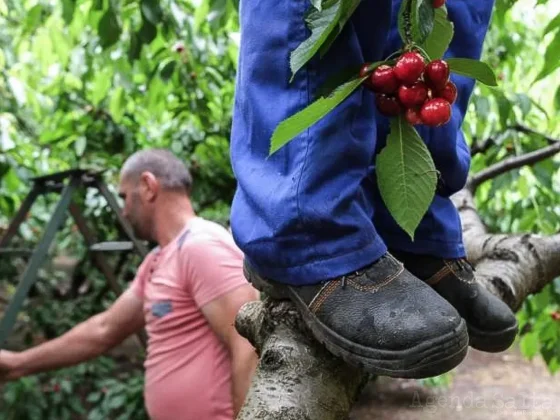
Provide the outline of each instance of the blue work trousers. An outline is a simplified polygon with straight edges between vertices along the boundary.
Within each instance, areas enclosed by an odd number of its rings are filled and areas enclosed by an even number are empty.
[[[372,263],[390,249],[395,249],[447,258],[464,257],[459,215],[448,196],[464,187],[469,170],[470,156],[461,128],[475,80],[455,75],[451,79],[458,87],[458,99],[453,106],[451,122],[439,128],[417,127],[431,154],[441,177],[441,185],[428,211],[416,231],[414,241],[396,224],[379,195],[375,179],[375,156],[384,146],[388,132],[388,120],[377,113],[373,94],[365,88],[359,88],[328,115],[269,157],[270,137],[280,122],[306,107],[315,100],[322,85],[333,75],[350,67],[358,68],[362,63],[381,60],[402,46],[396,25],[400,0],[363,0],[325,56],[312,59],[290,82],[290,55],[310,34],[303,20],[311,5],[310,0],[240,0],[241,43],[236,84],[231,145],[231,160],[238,185],[232,205],[231,222],[234,238],[247,259],[261,275],[281,282],[298,285],[311,284],[348,273]],[[453,0],[447,2],[449,17],[454,24],[456,34],[445,56],[479,58],[493,7],[493,0]]]

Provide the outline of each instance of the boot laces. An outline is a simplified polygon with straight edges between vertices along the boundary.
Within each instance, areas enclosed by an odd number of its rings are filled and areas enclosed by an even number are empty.
[[[360,276],[366,270],[358,270],[354,272],[347,275],[342,276],[341,279],[341,285],[342,289],[345,289],[347,284],[347,280],[350,279]]]
[[[467,269],[468,266],[473,272],[477,270],[475,268],[466,258],[462,257],[463,258],[454,259],[452,260],[452,264],[457,268],[460,270]]]

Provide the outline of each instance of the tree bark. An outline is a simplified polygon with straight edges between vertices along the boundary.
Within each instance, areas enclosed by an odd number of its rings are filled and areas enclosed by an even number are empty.
[[[367,383],[368,375],[334,357],[313,339],[306,331],[294,306],[288,301],[279,302],[265,298],[264,301],[247,303],[239,313],[236,322],[236,327],[240,333],[249,339],[259,352],[260,362],[245,404],[237,418],[239,420],[315,420],[338,420],[346,418],[360,389]]]
[[[533,234],[512,235],[488,233],[476,210],[472,193],[465,188],[451,198],[459,211],[463,229],[463,236],[468,259],[476,267],[476,278],[490,291],[499,297],[516,312],[529,294],[538,292],[560,274],[560,234],[549,236],[544,236]]]
[[[292,303],[266,300],[263,302],[253,302],[244,306],[238,315],[236,326],[240,333],[251,341],[260,354],[260,362],[246,401],[237,420],[339,420],[347,418],[353,402],[367,381],[367,375],[333,357],[306,332]],[[529,294],[538,292],[560,274],[560,234],[547,237],[531,234],[517,235],[495,234],[488,233],[476,210],[472,190],[465,188],[451,198],[460,213],[468,258],[475,267],[477,280],[516,311]]]

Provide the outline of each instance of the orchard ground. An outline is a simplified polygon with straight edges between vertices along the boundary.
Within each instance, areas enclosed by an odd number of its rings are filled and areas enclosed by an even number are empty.
[[[489,354],[470,349],[467,357],[463,363],[453,371],[453,380],[448,388],[430,388],[420,385],[417,381],[381,378],[369,385],[352,411],[350,420],[476,420],[506,420],[526,419],[551,420],[560,418],[560,399],[557,394],[560,387],[560,375],[551,376],[540,357],[529,361],[523,358],[516,346],[506,352],[497,354]]]

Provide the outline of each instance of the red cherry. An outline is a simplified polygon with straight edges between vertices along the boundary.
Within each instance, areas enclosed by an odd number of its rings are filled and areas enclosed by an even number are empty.
[[[369,69],[368,69],[371,63],[364,63],[360,69],[359,74],[360,79],[369,75]],[[373,90],[373,88],[371,84],[370,78],[369,77],[363,81],[363,85],[368,88],[368,89]]]
[[[410,86],[405,85],[401,85],[398,90],[398,98],[402,105],[408,108],[419,107],[424,103],[428,96],[428,89],[424,82],[418,82]]]
[[[406,120],[412,125],[417,125],[422,123],[422,122],[419,110],[415,108],[408,108],[406,111],[405,116]]]
[[[404,83],[409,84],[415,83],[420,78],[425,67],[425,62],[422,56],[416,52],[406,52],[397,61],[394,67],[395,76]]]
[[[449,103],[444,99],[440,98],[436,98],[428,101],[423,105],[420,112],[421,118],[423,123],[429,126],[436,127],[440,126],[447,123],[451,117],[451,107]]]
[[[369,73],[368,69],[371,64],[372,63],[364,63],[360,69],[359,73],[359,77],[362,78],[368,75]]]
[[[457,88],[456,86],[453,82],[449,81],[442,90],[437,91],[436,96],[444,99],[450,103],[450,105],[454,103],[457,97]]]
[[[437,9],[438,8],[442,7],[445,3],[447,1],[443,0],[433,0],[433,7]]]
[[[394,69],[387,65],[381,65],[375,69],[371,75],[370,80],[373,90],[377,93],[381,93],[390,94],[396,92],[399,86],[399,83],[395,75]]]
[[[556,321],[559,321],[560,319],[560,312],[556,311],[551,313],[551,318]]]
[[[184,51],[185,49],[184,43],[180,41],[178,41],[174,44],[173,49],[174,51],[178,53],[180,53]]]
[[[434,60],[427,64],[424,73],[424,78],[427,84],[437,90],[443,89],[449,80],[449,74],[450,72],[448,64],[443,60],[437,59],[439,60]]]
[[[400,114],[403,110],[402,106],[395,97],[383,94],[376,94],[376,104],[378,109],[381,114],[388,116],[396,116]]]

